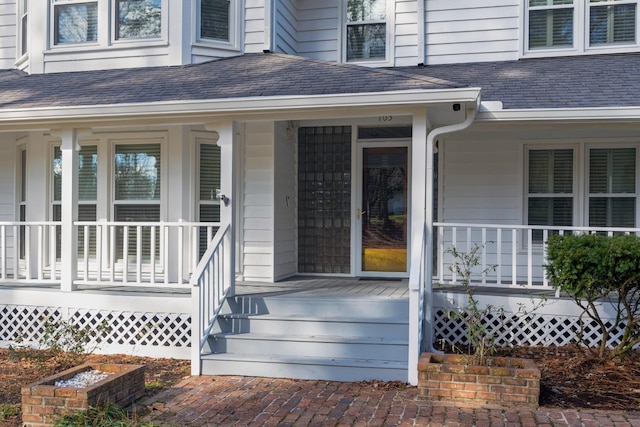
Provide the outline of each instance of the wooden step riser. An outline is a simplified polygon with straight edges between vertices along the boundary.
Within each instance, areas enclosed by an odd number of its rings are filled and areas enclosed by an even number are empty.
[[[275,378],[284,378],[318,380],[339,381],[363,381],[370,380],[393,381],[407,381],[407,369],[387,369],[345,366],[329,366],[321,364],[304,364],[270,363],[251,361],[217,360],[203,360],[201,372],[205,375],[236,375],[255,376]]]
[[[399,340],[408,340],[408,325],[404,323],[395,323],[355,321],[324,321],[320,319],[304,319],[306,320],[262,318],[258,315],[254,317],[240,319],[221,316],[220,321],[220,331],[230,333],[250,333],[289,335],[317,335],[340,336],[355,336],[385,338],[389,337]]]
[[[346,298],[338,299],[321,299],[293,297],[236,297],[228,299],[222,313],[270,314],[313,317],[348,317],[365,319],[396,318],[407,319],[409,309],[407,300],[371,299]]]
[[[225,353],[254,354],[260,356],[289,356],[314,357],[319,355],[323,357],[336,358],[368,359],[402,361],[407,361],[408,355],[408,346],[404,344],[372,343],[342,342],[333,342],[325,340],[309,341],[293,341],[271,340],[265,335],[258,337],[253,336],[249,339],[241,336],[213,337],[210,344],[214,353]]]

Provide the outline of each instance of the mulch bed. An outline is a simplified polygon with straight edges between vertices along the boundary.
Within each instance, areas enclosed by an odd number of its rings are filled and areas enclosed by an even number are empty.
[[[541,384],[540,407],[562,408],[640,411],[640,350],[636,350],[622,361],[614,362],[603,362],[596,359],[588,352],[576,346],[559,347],[518,347],[500,350],[500,355],[530,358],[534,360],[541,371]],[[20,390],[22,386],[69,367],[69,360],[62,358],[35,357],[0,349],[0,404],[5,403],[20,405],[21,399]],[[159,359],[120,355],[89,355],[86,361],[93,362],[126,363],[146,365],[145,381],[148,394],[154,394],[175,384],[190,373],[189,360]],[[19,415],[0,422],[0,427],[16,427],[21,425]],[[406,386],[398,383],[371,382],[372,386],[378,388]]]

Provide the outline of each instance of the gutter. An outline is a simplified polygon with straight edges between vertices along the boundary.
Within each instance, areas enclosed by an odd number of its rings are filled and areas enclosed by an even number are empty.
[[[442,103],[475,101],[479,92],[479,88],[455,88],[451,89],[415,90],[349,94],[278,96],[176,101],[98,105],[42,107],[0,110],[0,128],[4,125],[34,124],[70,122],[74,123],[83,122],[132,119],[161,119],[171,122],[181,121],[186,117],[195,117],[200,119],[205,116],[208,121],[214,116],[226,117],[230,116],[248,118],[252,115],[261,115],[278,112],[290,112],[293,118],[302,111],[311,112],[326,110],[330,111],[338,108],[408,106]]]
[[[584,121],[617,121],[621,122],[630,121],[637,121],[640,117],[640,107],[596,107],[574,108],[549,108],[527,109],[502,109],[502,102],[483,102],[480,109],[476,122],[546,122],[573,121],[577,122]]]

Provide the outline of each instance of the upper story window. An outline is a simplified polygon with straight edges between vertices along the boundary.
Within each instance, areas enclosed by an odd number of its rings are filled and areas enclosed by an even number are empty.
[[[161,33],[162,9],[161,4],[161,0],[116,0],[116,39],[148,38],[149,37],[160,37]]]
[[[525,53],[532,54],[539,52],[549,53],[555,51],[559,54],[566,54],[570,52],[582,52],[599,49],[616,50],[624,50],[638,45],[637,5],[639,0],[526,0],[527,11],[525,21]]]
[[[97,2],[82,2],[76,1],[54,0],[54,41],[55,45],[72,43],[93,42],[97,42],[98,26],[98,6]]]
[[[386,0],[347,0],[346,7],[346,61],[385,61],[387,58],[387,7]]]
[[[167,0],[52,0],[52,10],[53,44],[57,46],[84,43],[96,43],[102,45],[121,40],[136,40],[162,37],[163,21],[163,7]]]
[[[230,36],[231,8],[231,0],[201,0],[198,2],[199,32],[199,39],[231,42]]]
[[[27,42],[28,40],[28,0],[21,0],[19,3],[19,50],[20,56],[27,54],[28,48]]]

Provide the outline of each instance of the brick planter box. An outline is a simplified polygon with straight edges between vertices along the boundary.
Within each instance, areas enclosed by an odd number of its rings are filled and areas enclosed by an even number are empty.
[[[72,368],[22,388],[22,420],[24,426],[32,427],[53,425],[60,416],[80,410],[102,405],[108,402],[112,402],[124,407],[130,404],[144,395],[144,365],[101,364],[86,364]],[[70,379],[82,371],[97,370],[111,374],[105,379],[85,388],[67,387],[56,387],[54,381]]]
[[[463,355],[423,353],[420,358],[418,366],[419,376],[418,386],[420,395],[429,400],[459,404],[466,406],[496,408],[509,408],[518,407],[537,408],[540,388],[540,372],[532,361],[528,359],[497,357],[489,357],[487,365],[467,365],[468,356]]]

